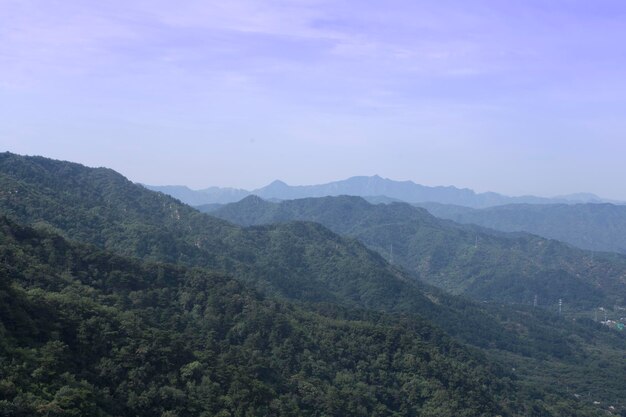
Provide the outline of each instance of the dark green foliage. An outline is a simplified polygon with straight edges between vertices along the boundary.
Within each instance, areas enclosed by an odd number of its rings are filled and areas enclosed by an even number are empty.
[[[457,294],[465,294],[481,300],[493,300],[524,304],[531,304],[536,294],[542,306],[554,306],[561,297],[570,307],[587,308],[603,305],[626,304],[626,258],[622,256],[589,253],[558,242],[524,234],[509,235],[477,227],[459,225],[435,218],[424,210],[402,203],[371,205],[361,198],[344,196],[284,201],[280,203],[270,203],[255,197],[248,197],[240,202],[226,205],[211,214],[239,224],[246,225],[302,220],[319,222],[337,233],[356,238],[388,259],[414,273],[423,280]]]
[[[276,225],[242,228],[202,214],[171,198],[130,183],[120,175],[105,169],[89,169],[79,165],[40,158],[22,157],[3,153],[0,157],[0,169],[7,184],[25,184],[20,192],[0,198],[0,206],[21,221],[43,228],[59,229],[66,236],[95,244],[122,254],[135,256],[150,260],[164,260],[193,266],[212,267],[232,273],[238,278],[252,283],[264,293],[278,295],[299,301],[336,303],[380,310],[417,313],[432,320],[458,337],[478,345],[495,343],[499,346],[520,346],[514,334],[502,341],[505,328],[491,323],[481,311],[474,311],[472,328],[461,323],[468,315],[448,307],[448,303],[436,304],[424,296],[411,277],[387,264],[383,258],[352,239],[341,238],[319,224],[298,222],[289,222]],[[87,220],[91,214],[95,220]]]
[[[429,289],[432,299],[441,300],[434,304],[407,274],[390,267],[381,256],[367,250],[354,240],[341,238],[318,224],[293,222],[244,229],[202,214],[164,195],[143,189],[110,170],[86,168],[76,164],[5,154],[0,159],[0,172],[5,172],[6,181],[23,184],[27,190],[0,200],[0,204],[21,220],[40,227],[54,220],[53,228],[62,230],[65,235],[102,246],[120,253],[141,257],[148,260],[161,259],[194,266],[213,267],[233,273],[237,278],[252,283],[264,293],[278,295],[299,301],[326,302],[390,311],[417,313],[431,320],[456,337],[481,347],[494,346],[528,355],[544,351],[545,344],[534,346],[534,334],[530,334],[525,342],[476,306]],[[340,205],[328,204],[327,215],[347,220],[360,217],[359,210],[369,210],[372,206],[359,199],[360,205],[354,205],[351,199],[330,199]],[[317,211],[324,212],[325,201],[313,199]],[[85,220],[87,213],[99,213],[92,222]],[[374,228],[380,219],[373,218],[369,220]],[[28,214],[18,214],[24,206]]]
[[[313,313],[283,302],[267,300],[223,275],[160,264],[146,264],[70,243],[56,236],[20,227],[0,218],[0,341],[0,414],[20,416],[166,416],[261,415],[271,416],[328,415],[357,416],[469,416],[506,414],[503,398],[515,402],[516,396],[511,383],[501,380],[503,373],[423,321],[394,318],[379,313],[352,311],[320,306]]]
[[[175,200],[133,184],[112,171],[45,159],[2,154],[0,158],[0,210],[40,230],[52,231],[126,255],[216,270],[187,270],[162,264],[143,265],[131,260],[75,246],[49,234],[29,246],[42,254],[34,261],[4,263],[13,268],[6,281],[10,300],[23,300],[1,311],[24,325],[12,327],[10,352],[62,340],[73,358],[90,357],[81,364],[62,366],[70,375],[54,380],[90,384],[91,388],[77,386],[76,390],[95,393],[96,405],[109,414],[111,404],[129,407],[115,413],[199,415],[202,409],[212,416],[225,409],[233,415],[388,415],[392,409],[399,415],[413,415],[417,403],[420,415],[464,415],[477,415],[488,409],[519,415],[591,416],[601,414],[600,408],[574,399],[559,384],[563,376],[571,376],[570,390],[586,387],[587,372],[604,381],[619,381],[623,372],[602,367],[604,358],[616,358],[624,349],[624,339],[592,323],[571,323],[548,313],[472,302],[424,285],[351,238],[341,238],[319,224],[299,222],[243,228],[206,216]],[[423,341],[428,348],[459,364],[439,366],[426,377],[439,382],[425,386],[395,362],[396,353],[380,356],[377,352],[416,348],[409,341]],[[473,379],[474,371],[491,381],[477,391],[469,385],[449,394],[455,384],[440,382],[459,373]],[[51,381],[26,383],[21,392],[48,400],[60,389]],[[622,407],[626,391],[618,382],[608,390],[593,390],[594,397]],[[464,349],[424,321],[424,317],[458,339],[482,348],[487,359],[501,365],[492,369],[474,349]],[[370,228],[389,239],[406,228],[401,224],[388,230],[376,217],[366,220]],[[444,269],[451,247],[443,240],[433,263]],[[533,373],[506,376],[500,369],[528,364]],[[74,348],[77,331],[89,346],[101,346],[92,356],[85,344],[80,352]],[[424,392],[441,395],[428,406],[420,399]],[[266,294],[299,301],[297,306],[266,298]],[[37,352],[19,363],[35,366]],[[47,307],[47,313],[31,314],[29,309]],[[189,377],[199,386],[198,391],[188,390]],[[197,411],[180,411],[179,404],[190,405]],[[252,283],[264,296],[243,288]],[[71,395],[88,403],[91,394]],[[348,220],[360,213],[339,211]],[[294,375],[308,368],[302,383]],[[488,399],[466,402],[483,395],[486,388]],[[46,272],[49,264],[58,266],[57,272]],[[88,367],[102,362],[104,371]],[[438,358],[429,353],[425,365]],[[393,336],[392,328],[409,337]],[[168,407],[155,411],[156,404],[164,404]],[[389,317],[380,310],[402,315]],[[31,271],[16,280],[21,270]],[[126,355],[119,365],[118,352]],[[406,396],[409,405],[396,398]],[[9,382],[7,392],[16,393]],[[321,395],[325,402],[312,402]]]
[[[148,260],[206,267],[236,274],[239,278],[251,282],[266,293],[307,301],[342,301],[357,305],[391,310],[430,303],[408,284],[404,276],[391,268],[381,257],[354,240],[339,237],[318,224],[298,223],[243,229],[219,219],[202,214],[172,198],[131,183],[119,174],[104,168],[91,169],[75,164],[34,157],[25,157],[4,153],[0,157],[0,211],[19,221],[39,228],[53,230],[68,238],[97,245],[115,252]]]

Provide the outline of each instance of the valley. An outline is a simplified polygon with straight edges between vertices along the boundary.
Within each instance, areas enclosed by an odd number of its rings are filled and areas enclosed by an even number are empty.
[[[5,399],[13,410],[29,414],[23,395],[34,392],[40,407],[82,404],[101,413],[153,413],[157,406],[162,410],[221,409],[240,416],[247,412],[281,415],[319,415],[325,411],[347,415],[387,415],[400,411],[405,415],[523,415],[586,416],[624,409],[623,358],[626,347],[624,334],[574,312],[593,306],[618,302],[623,297],[620,255],[608,255],[589,268],[585,252],[529,235],[511,236],[490,230],[444,222],[408,204],[375,205],[351,196],[269,203],[252,196],[208,216],[170,197],[144,189],[111,170],[86,168],[77,164],[5,153],[0,156],[0,209],[5,217],[3,229],[4,301],[2,320],[5,337]],[[68,352],[86,362],[57,382],[20,375],[8,362],[40,367],[26,353],[52,349],[56,369],[72,369],[65,361]],[[146,344],[155,348],[166,365],[150,364],[151,382],[136,380],[134,367],[119,353]],[[215,379],[224,390],[207,403],[195,402],[192,386],[206,390]],[[542,300],[559,294],[559,287],[569,290],[567,308],[561,316]],[[222,368],[224,358],[234,356],[239,342],[251,368]],[[84,339],[105,312],[110,317],[100,324],[111,336],[94,343]],[[511,290],[505,262],[521,266],[520,289]],[[304,390],[321,388],[328,408],[312,407]],[[541,293],[540,309],[511,295]],[[462,258],[476,243],[476,235],[486,251],[480,257]],[[104,364],[121,366],[114,379],[101,379]],[[479,286],[463,283],[477,270],[480,277],[494,276]],[[309,360],[328,371],[301,374]],[[127,319],[146,336],[128,333]],[[555,284],[548,285],[555,270],[565,271]],[[362,391],[340,394],[341,380],[349,391],[358,386]],[[393,396],[406,391],[409,404]],[[40,320],[36,305],[49,309]],[[405,380],[403,374],[421,378],[423,382]],[[443,363],[437,365],[435,351],[441,352]],[[70,320],[78,306],[85,312]],[[226,397],[248,395],[233,403]],[[285,357],[286,343],[296,343]],[[393,243],[393,258],[384,249]],[[458,402],[436,400],[458,396]],[[387,380],[366,372],[385,373]],[[381,386],[395,387],[384,395]],[[439,367],[437,373],[419,366]],[[577,270],[591,277],[578,279]],[[121,388],[112,393],[110,383]],[[291,327],[273,328],[283,322]],[[356,349],[367,344],[372,350]],[[490,297],[476,297],[482,291]]]

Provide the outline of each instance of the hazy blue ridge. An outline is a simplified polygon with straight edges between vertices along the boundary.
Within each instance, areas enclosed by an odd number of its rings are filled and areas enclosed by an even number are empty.
[[[471,344],[492,362],[508,368],[528,368],[528,372],[511,375],[512,380],[519,380],[520,402],[503,407],[522,415],[528,415],[528,407],[537,407],[543,415],[584,416],[598,415],[603,408],[572,399],[558,382],[567,374],[567,390],[591,392],[596,398],[622,406],[619,398],[626,397],[624,386],[619,383],[623,368],[602,366],[608,361],[616,362],[625,342],[621,335],[588,319],[574,320],[576,312],[566,306],[567,320],[552,313],[544,300],[540,300],[541,309],[476,302],[449,294],[415,280],[422,272],[406,273],[395,258],[391,266],[383,252],[377,254],[352,237],[341,237],[322,225],[311,221],[286,221],[278,224],[243,227],[203,214],[173,198],[134,184],[110,169],[85,167],[77,164],[38,157],[25,157],[6,153],[0,155],[0,213],[37,228],[37,233],[59,234],[69,239],[93,244],[121,255],[153,262],[171,262],[234,278],[236,283],[249,287],[274,300],[291,300],[312,313],[330,311],[343,317],[355,317],[356,311],[366,309],[373,315],[384,311],[409,322],[426,320],[458,340]],[[336,208],[327,202],[317,201],[315,210],[322,208],[346,221],[373,206],[362,200],[346,213],[353,203],[331,198],[342,203]],[[418,214],[435,227],[443,221],[406,204],[390,204],[391,209]],[[147,314],[165,320],[172,315],[149,309]],[[49,244],[37,244],[43,256],[54,262],[47,252]],[[168,300],[169,294],[149,294],[150,300]],[[363,224],[380,225],[378,214]],[[350,387],[357,387],[354,378],[341,379]],[[126,282],[131,276],[122,273],[114,278]],[[394,220],[395,213],[383,213],[382,219]],[[474,228],[446,222],[461,230]],[[236,386],[250,386],[245,380]],[[342,415],[364,415],[355,412]]]
[[[157,191],[171,196],[189,205],[196,206],[206,204],[223,204],[237,201],[249,195],[249,191],[233,188],[228,188],[212,187],[200,190],[193,190],[185,186],[178,186],[174,185],[168,186],[160,186],[142,185],[153,191]]]
[[[523,233],[507,234],[476,226],[467,226],[436,218],[424,209],[401,203],[373,205],[361,198],[348,196],[300,199],[271,203],[253,195],[239,202],[224,206],[214,211],[213,215],[241,225],[265,224],[298,220],[319,222],[337,233],[358,239],[390,261],[411,271],[425,281],[455,293],[468,295],[480,300],[495,300],[518,303],[532,303],[536,294],[542,304],[555,305],[560,297],[572,305],[588,308],[603,305],[623,304],[626,297],[626,256],[587,252],[557,241]]]
[[[421,203],[417,206],[425,208],[435,216],[452,220],[459,223],[474,224],[508,232],[524,231],[548,238],[560,240],[584,249],[599,251],[608,251],[626,253],[626,206],[607,203],[529,205],[530,204],[514,204],[481,209],[433,203]]]
[[[567,196],[548,198],[529,196],[511,197],[492,192],[482,193],[477,193],[469,189],[462,189],[451,186],[441,186],[431,187],[418,184],[411,181],[396,181],[376,176],[357,176],[343,180],[320,185],[292,186],[278,180],[264,187],[249,191],[238,189],[213,187],[202,190],[192,190],[183,186],[145,186],[150,189],[171,195],[190,205],[197,206],[217,203],[221,204],[235,202],[249,195],[256,195],[268,200],[284,200],[317,197],[347,195],[365,197],[376,202],[401,201],[413,203],[432,202],[479,208],[515,203],[546,204],[558,203],[571,204],[586,202],[607,202],[593,194],[583,193]]]

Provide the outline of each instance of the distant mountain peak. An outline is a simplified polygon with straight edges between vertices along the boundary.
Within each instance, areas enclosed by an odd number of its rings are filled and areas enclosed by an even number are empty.
[[[238,202],[236,203],[239,204],[254,204],[267,203],[267,201],[258,196],[254,194],[252,194],[247,196]]]
[[[277,179],[272,182],[267,186],[265,187],[288,187],[289,185],[283,181]]]
[[[250,191],[238,189],[213,187],[196,191],[183,187],[147,187],[173,196],[188,204],[196,206],[219,203],[220,204],[235,202],[249,195],[254,194],[268,201],[278,201],[304,198],[347,195],[368,198],[376,197],[377,201],[402,201],[410,203],[433,203],[448,204],[473,208],[483,208],[511,204],[571,204],[592,202],[597,203],[608,202],[620,204],[620,202],[608,201],[588,193],[583,193],[551,198],[528,196],[512,197],[492,192],[477,193],[471,189],[452,186],[425,186],[409,180],[397,181],[376,174],[371,176],[355,176],[342,180],[316,185],[302,185],[292,186],[281,180],[276,179],[266,186]]]
[[[582,193],[576,193],[564,195],[557,197],[558,198],[570,201],[577,202],[602,202],[603,199],[596,195],[592,193],[580,192]]]

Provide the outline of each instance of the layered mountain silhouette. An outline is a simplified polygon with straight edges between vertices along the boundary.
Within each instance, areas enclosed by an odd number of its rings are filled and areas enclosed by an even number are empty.
[[[420,203],[419,205],[438,217],[452,220],[459,223],[480,225],[502,231],[511,232],[523,231],[562,241],[584,249],[599,251],[608,251],[626,253],[626,206],[605,203],[573,204],[549,204],[541,205],[519,204],[499,206],[482,209],[474,209],[466,207],[433,203]]]
[[[543,304],[555,305],[560,298],[571,304],[589,307],[601,304],[626,304],[626,256],[590,253],[559,242],[527,234],[506,234],[489,229],[473,226],[466,226],[436,218],[425,210],[405,203],[371,204],[359,197],[343,196],[289,200],[278,203],[268,202],[256,196],[250,196],[239,202],[230,204],[213,211],[212,215],[243,225],[271,224],[295,220],[319,222],[339,234],[356,238],[389,260],[416,274],[420,279],[457,294],[465,294],[481,300],[494,300],[521,303],[531,303],[537,295]]]
[[[595,271],[570,263],[582,275],[554,279],[541,270],[534,276],[545,287],[528,285],[526,258],[535,257],[541,266],[565,268],[561,246],[550,246],[546,252],[527,252],[540,238],[516,242],[489,232],[449,222],[447,227],[425,211],[406,204],[375,206],[360,199],[316,199],[312,207],[300,207],[304,214],[327,210],[312,221],[292,221],[244,227],[202,213],[169,196],[149,191],[107,168],[94,169],[67,162],[0,153],[0,214],[8,217],[0,222],[0,322],[0,407],[12,415],[31,415],[39,409],[74,415],[132,416],[169,415],[385,415],[463,416],[500,415],[592,416],[604,412],[610,402],[621,412],[626,391],[620,379],[626,370],[621,360],[626,343],[622,335],[585,317],[584,311],[567,311],[558,317],[542,298],[539,307],[478,302],[452,295],[419,280],[441,267],[441,278],[465,287],[460,276],[448,278],[446,259],[460,262],[456,254],[474,245],[477,233],[498,256],[519,251],[520,288],[552,290],[550,281],[572,290],[568,297],[580,297],[581,305],[618,300],[621,281],[601,265],[598,275],[582,276]],[[426,234],[413,236],[416,243],[423,239],[436,247],[426,269],[406,271],[400,261],[401,250],[394,242],[393,259],[383,250],[387,241],[381,240],[377,253],[358,241],[369,233],[383,234],[389,223],[411,213],[406,222],[387,230],[392,234],[405,228],[409,237],[415,222]],[[503,280],[501,291],[492,286],[493,294],[507,294],[513,281]],[[326,218],[340,228],[342,237],[322,224]],[[506,276],[486,262],[494,281]],[[621,258],[602,260],[619,272]],[[483,265],[480,250],[466,265]],[[603,405],[572,396],[583,391]],[[446,241],[446,236],[461,239],[457,247]],[[567,376],[567,387],[558,384]],[[553,264],[543,258],[557,257]]]
[[[547,198],[531,196],[511,197],[492,192],[482,193],[477,193],[469,189],[462,189],[451,186],[443,186],[431,187],[417,184],[411,181],[395,181],[377,176],[356,176],[343,180],[320,185],[292,186],[278,180],[262,188],[249,191],[238,189],[213,187],[203,190],[194,191],[184,186],[145,186],[150,189],[168,194],[188,204],[196,206],[207,204],[222,204],[235,202],[248,195],[255,195],[268,200],[284,200],[313,197],[348,195],[375,198],[384,198],[412,203],[433,202],[479,208],[508,204],[519,203],[541,204],[560,203],[568,204],[606,201],[592,194],[580,194],[551,198]]]

